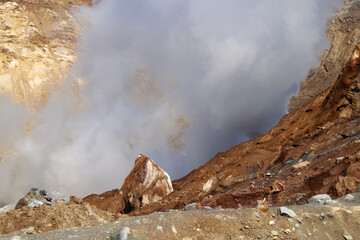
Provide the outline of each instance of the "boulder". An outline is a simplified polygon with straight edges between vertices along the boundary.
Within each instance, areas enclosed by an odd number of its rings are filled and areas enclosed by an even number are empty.
[[[158,201],[169,194],[173,191],[171,180],[168,174],[151,160],[151,159],[141,154],[140,154],[135,162],[135,166],[125,180],[123,185],[120,190],[120,192],[123,197],[125,201],[125,212],[128,212],[134,209],[138,209],[147,204]]]
[[[309,204],[318,204],[323,205],[327,203],[328,201],[332,200],[330,196],[326,194],[320,194],[316,195],[310,198],[308,201]]]
[[[25,206],[32,206],[30,207],[38,206],[44,204],[51,205],[55,205],[51,202],[52,198],[48,196],[46,190],[39,190],[36,188],[32,188],[25,196],[18,201],[15,207],[15,209],[19,209]]]
[[[291,218],[293,218],[297,216],[295,212],[290,209],[286,207],[279,207],[278,210],[281,216],[285,216]]]

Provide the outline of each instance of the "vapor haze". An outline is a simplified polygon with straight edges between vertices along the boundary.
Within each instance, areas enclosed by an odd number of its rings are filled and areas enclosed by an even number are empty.
[[[0,173],[2,181],[0,201],[5,199],[12,192],[23,194],[32,186],[56,189],[63,194],[76,194],[82,196],[119,187],[133,166],[136,156],[140,153],[146,154],[167,171],[172,178],[178,178],[204,163],[218,152],[268,130],[286,113],[287,99],[296,92],[299,81],[304,80],[310,68],[316,66],[321,51],[330,45],[325,36],[326,20],[338,6],[339,1],[308,0],[296,1],[286,0],[230,1],[170,0],[104,0],[92,8],[82,9],[78,17],[84,24],[78,62],[72,71],[76,77],[69,78],[61,91],[54,92],[47,105],[36,113],[37,124],[30,135],[13,134],[14,138],[3,142],[11,143],[14,154],[4,155],[4,161],[0,166]],[[9,114],[13,126],[5,131],[19,131],[21,120],[27,119],[25,114]],[[73,87],[80,77],[84,83],[77,95],[73,94]],[[11,103],[4,108],[19,108]]]

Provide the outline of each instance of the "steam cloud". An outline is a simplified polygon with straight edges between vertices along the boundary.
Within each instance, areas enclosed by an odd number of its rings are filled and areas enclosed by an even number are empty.
[[[3,145],[12,144],[13,154],[5,154],[0,167],[1,182],[0,191],[0,201],[6,201],[15,192],[20,197],[32,186],[56,189],[63,194],[76,194],[82,196],[119,187],[130,170],[138,153],[142,153],[152,158],[174,178],[180,177],[207,161],[218,152],[268,130],[285,114],[288,97],[297,92],[298,82],[305,78],[309,69],[317,65],[319,53],[329,45],[325,36],[326,20],[339,5],[341,1],[305,0],[300,1],[280,0],[243,1],[157,0],[148,1],[136,0],[104,0],[92,8],[82,9],[79,18],[88,21],[82,39],[78,63],[72,72],[85,81],[77,95],[73,96],[74,84],[81,85],[78,78],[70,77],[61,91],[54,92],[47,105],[36,113],[37,123],[31,136],[20,133],[22,122],[30,116],[24,109],[1,99],[2,121],[8,121],[12,126],[2,124],[1,140]],[[10,111],[4,119],[3,111]],[[14,136],[5,140],[4,136]]]

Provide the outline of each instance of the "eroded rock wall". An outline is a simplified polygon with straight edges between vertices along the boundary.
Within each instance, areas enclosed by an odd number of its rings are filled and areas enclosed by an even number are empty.
[[[79,37],[79,26],[73,14],[72,9],[77,8],[81,5],[91,5],[91,0],[81,1],[31,0],[22,1],[12,0],[8,0],[0,2],[0,33],[1,37],[0,44],[0,93],[9,96],[13,102],[25,104],[33,109],[37,109],[45,104],[50,90],[58,88],[67,75],[76,58],[76,51],[77,41]]]

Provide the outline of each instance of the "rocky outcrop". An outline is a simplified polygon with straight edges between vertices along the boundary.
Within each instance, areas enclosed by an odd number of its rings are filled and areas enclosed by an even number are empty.
[[[299,94],[297,96],[293,96],[290,100],[288,108],[289,112],[292,112],[308,103],[319,94],[327,89],[336,81],[348,59],[348,57],[352,52],[356,45],[360,40],[360,1],[346,1],[346,4],[333,18],[329,19],[327,29],[327,36],[331,41],[331,46],[322,55],[319,67],[315,69],[310,70],[307,78],[300,86]]]
[[[0,5],[0,34],[1,38],[0,49],[1,53],[0,60],[0,94],[8,95],[14,102],[25,104],[33,109],[37,109],[41,107],[45,104],[51,90],[58,88],[67,75],[70,68],[76,59],[76,51],[77,41],[79,34],[78,24],[73,15],[73,10],[81,5],[91,5],[91,0],[60,1],[48,0],[3,0]]]
[[[25,206],[31,206],[29,207],[39,206],[43,204],[50,205],[54,205],[54,203],[52,201],[52,197],[48,196],[48,194],[46,190],[40,190],[36,188],[32,188],[25,196],[18,201],[15,207],[15,209],[19,209]]]
[[[134,209],[138,209],[150,203],[156,202],[160,200],[164,197],[170,194],[173,190],[172,184],[169,175],[149,158],[141,154],[136,159],[134,167],[128,176],[125,180],[123,186],[121,187],[120,192],[124,198],[126,203],[126,213]]]
[[[135,209],[139,209],[148,204],[156,202],[160,200],[164,197],[170,194],[173,190],[172,184],[169,175],[149,158],[141,154],[140,154],[135,161],[135,165],[125,180],[120,190],[118,189],[111,190],[99,195],[95,194],[90,195],[84,198],[84,201],[89,203],[103,210],[109,211],[113,213],[127,213]]]

